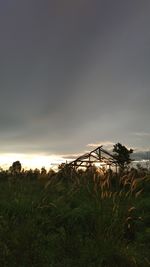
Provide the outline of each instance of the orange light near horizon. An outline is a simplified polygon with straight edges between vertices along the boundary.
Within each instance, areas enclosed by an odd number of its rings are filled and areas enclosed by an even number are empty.
[[[54,166],[54,165],[58,165],[65,161],[64,160],[61,156],[53,155],[49,156],[43,155],[34,155],[30,154],[28,155],[26,154],[10,153],[8,154],[0,154],[0,167],[7,169],[11,166],[13,162],[18,160],[21,162],[22,166],[22,168],[27,169],[33,168],[32,169],[45,167],[48,170]]]

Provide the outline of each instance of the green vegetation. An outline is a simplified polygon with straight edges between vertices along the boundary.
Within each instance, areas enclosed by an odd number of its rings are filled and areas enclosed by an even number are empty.
[[[150,187],[150,175],[142,172],[142,170],[133,170],[127,171],[119,176],[114,174],[110,171],[101,171],[95,168],[85,172],[81,170],[77,172],[73,172],[69,169],[61,170],[56,175],[52,170],[47,174],[43,168],[41,172],[37,170],[33,171],[14,171],[14,169],[19,167],[13,166],[13,174],[9,171],[5,172],[1,170],[0,177],[0,266],[21,267],[35,266],[44,267],[146,267],[150,266],[150,260],[149,256],[150,248],[150,199],[149,195]]]
[[[119,143],[118,143],[114,145],[113,152],[115,152],[115,155],[114,155],[118,162],[121,168],[123,169],[129,165],[131,161],[131,158],[130,157],[133,152],[133,149],[127,149],[126,147]]]

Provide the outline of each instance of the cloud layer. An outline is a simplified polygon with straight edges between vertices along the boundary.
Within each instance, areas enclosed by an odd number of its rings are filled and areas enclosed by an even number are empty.
[[[64,1],[60,1],[18,0],[12,1],[8,0],[0,2],[0,30],[1,34],[0,51],[0,71],[1,75],[0,82],[0,141],[1,153],[16,153],[37,154],[44,153],[48,155],[77,153],[83,150],[87,144],[102,143],[109,139],[111,144],[119,141],[133,147],[140,147],[147,148],[149,144],[150,125],[149,121],[150,107],[149,103],[150,95],[150,55],[149,51],[150,35],[149,27],[150,23],[150,2],[146,0],[121,0],[112,0]],[[142,135],[132,133],[147,133]]]

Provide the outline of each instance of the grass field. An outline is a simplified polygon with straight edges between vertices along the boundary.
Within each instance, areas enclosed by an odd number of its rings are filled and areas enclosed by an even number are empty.
[[[130,174],[119,177],[111,177],[107,174],[102,175],[102,174],[90,172],[77,174],[72,177],[66,174],[60,173],[49,180],[49,185],[45,186],[41,179],[28,179],[24,178],[6,179],[1,179],[0,184],[0,266],[21,267],[33,266],[40,267],[130,267],[146,267],[150,266],[150,196],[150,175],[145,176],[135,177]]]

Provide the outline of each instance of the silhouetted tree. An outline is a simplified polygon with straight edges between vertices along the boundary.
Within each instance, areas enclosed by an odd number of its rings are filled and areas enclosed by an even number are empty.
[[[47,173],[47,171],[44,166],[43,168],[42,166],[41,171],[41,175],[46,175]]]
[[[13,161],[12,167],[11,165],[10,169],[13,175],[14,174],[20,174],[22,167],[20,161],[15,161],[14,163]]]
[[[133,149],[127,149],[126,147],[119,143],[118,143],[114,145],[113,152],[115,152],[114,157],[115,155],[115,157],[118,162],[118,163],[122,169],[123,169],[128,166],[128,164],[132,163],[131,162],[131,158],[130,157],[133,152]]]
[[[56,172],[52,169],[51,168],[48,172],[48,175],[50,178],[56,174]]]

